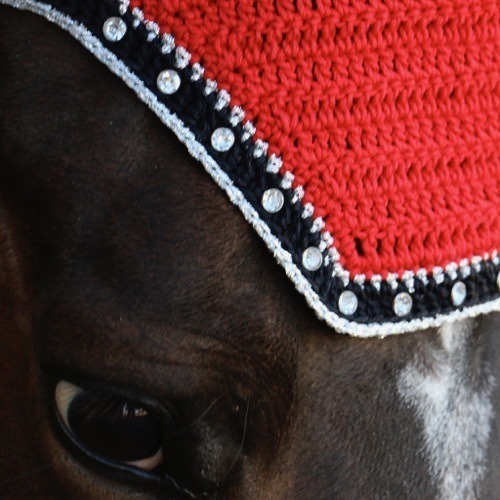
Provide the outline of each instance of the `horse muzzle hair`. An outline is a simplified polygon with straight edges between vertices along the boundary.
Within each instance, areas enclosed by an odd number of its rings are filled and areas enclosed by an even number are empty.
[[[451,499],[496,498],[500,489],[500,337],[498,312],[386,339],[357,339],[335,333],[314,316],[248,224],[174,137],[126,87],[62,31],[39,18],[2,6],[0,10],[0,331],[0,497],[8,499],[39,498],[142,498],[351,499],[436,498]]]

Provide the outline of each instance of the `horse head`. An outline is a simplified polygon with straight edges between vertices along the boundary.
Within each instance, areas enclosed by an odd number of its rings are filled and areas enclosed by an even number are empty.
[[[121,82],[61,30],[34,15],[0,7],[0,132],[0,376],[0,490],[5,498],[191,498],[201,496],[223,498],[494,498],[500,489],[500,420],[498,416],[500,363],[499,315],[495,312],[385,338],[355,338],[337,333],[314,315],[252,228],[169,130]]]

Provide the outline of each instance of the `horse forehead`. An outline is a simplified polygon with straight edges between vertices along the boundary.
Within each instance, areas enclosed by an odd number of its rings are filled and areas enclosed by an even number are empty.
[[[106,161],[91,172],[86,157],[59,163],[44,172],[49,208],[43,227],[57,227],[44,242],[47,252],[53,254],[50,285],[54,313],[45,317],[56,321],[78,309],[99,323],[99,317],[106,318],[136,316],[145,321],[144,331],[148,321],[171,326],[167,329],[149,330],[161,345],[170,345],[171,329],[190,330],[201,336],[211,336],[228,341],[225,348],[239,339],[241,349],[246,348],[259,359],[258,364],[266,364],[271,344],[274,358],[278,359],[294,340],[285,316],[292,315],[291,305],[286,303],[287,285],[265,250],[235,210],[227,202],[193,161],[170,144],[175,141],[161,133],[161,141],[151,137],[147,150],[138,147],[134,162],[124,167],[120,161]],[[108,333],[129,343],[136,339],[139,357],[144,346],[132,331],[115,325]],[[58,200],[64,199],[67,210],[58,210]],[[265,337],[268,346],[261,346]]]
[[[20,74],[23,85],[32,84],[33,88],[24,98],[6,99],[3,108],[5,121],[13,124],[3,145],[7,155],[2,175],[9,184],[29,201],[32,216],[41,240],[57,262],[56,273],[63,272],[83,260],[94,266],[100,264],[99,272],[118,272],[143,282],[143,287],[158,285],[160,280],[195,299],[200,287],[235,280],[235,273],[244,274],[247,283],[258,272],[260,265],[249,248],[255,247],[255,238],[236,212],[200,167],[159,123],[94,61],[87,68],[85,54],[76,59],[63,54],[54,70],[55,74],[33,64]],[[60,102],[58,93],[42,91],[66,71],[72,99]],[[39,103],[32,114],[18,112],[32,99]],[[84,75],[79,84],[70,77],[77,72],[78,67]],[[44,120],[32,115],[45,110],[51,109]],[[21,159],[15,159],[18,144],[24,144]],[[99,105],[87,107],[89,102],[99,101]],[[7,85],[6,93],[17,91]],[[42,86],[33,85],[40,78]],[[108,83],[103,87],[93,81]]]
[[[498,453],[495,424],[498,428],[498,418],[495,419],[495,403],[498,399],[495,389],[498,372],[492,353],[498,349],[499,315],[491,315],[478,319],[472,319],[445,324],[439,330],[434,343],[429,343],[423,347],[398,375],[398,393],[403,402],[413,409],[418,424],[421,428],[422,450],[427,458],[429,473],[442,498],[475,498],[478,491],[494,487],[495,480],[488,473],[488,461]]]

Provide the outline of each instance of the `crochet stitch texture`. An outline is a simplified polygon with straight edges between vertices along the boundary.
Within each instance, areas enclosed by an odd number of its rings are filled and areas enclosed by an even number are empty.
[[[282,173],[289,171],[295,175],[294,186],[304,186],[303,203],[313,203],[315,217],[322,217],[340,255],[340,262],[350,273],[370,276],[432,268],[491,253],[500,247],[500,152],[500,5],[497,0],[296,0],[257,1],[253,0],[132,0],[131,7],[138,7],[192,54],[192,62],[200,62],[205,68],[205,74],[231,93],[231,105],[240,105],[257,128],[256,136],[270,143],[269,152],[283,157]]]

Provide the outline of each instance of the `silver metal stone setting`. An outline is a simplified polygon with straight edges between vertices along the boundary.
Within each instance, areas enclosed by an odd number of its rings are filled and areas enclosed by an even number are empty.
[[[103,33],[105,38],[109,41],[113,42],[117,42],[121,40],[125,35],[127,30],[127,26],[124,20],[118,17],[111,17],[106,20],[103,26]]]
[[[282,191],[276,188],[271,188],[264,192],[261,199],[261,203],[264,209],[268,212],[273,214],[279,212],[283,206],[285,200]]]
[[[235,141],[235,137],[233,132],[230,128],[224,127],[220,127],[215,130],[212,134],[211,139],[211,143],[214,149],[220,152],[226,152],[230,150],[233,145]]]
[[[314,271],[318,270],[321,266],[323,262],[323,257],[321,251],[316,247],[312,246],[307,248],[302,255],[302,263],[305,269],[309,271]]]
[[[170,95],[175,93],[180,87],[181,83],[181,79],[177,71],[171,69],[167,69],[159,73],[157,80],[157,86],[160,91],[164,94]]]
[[[500,291],[500,272],[498,272],[496,280],[497,287]]]
[[[465,283],[461,281],[457,281],[453,286],[451,290],[451,300],[453,305],[458,306],[462,305],[466,298],[467,294],[467,289]]]
[[[405,292],[401,292],[396,295],[393,302],[393,310],[397,316],[402,317],[408,315],[411,311],[413,303],[412,297],[409,293]]]
[[[349,316],[353,315],[356,311],[358,307],[358,299],[355,293],[349,290],[346,290],[340,295],[338,303],[340,312],[345,315]]]

